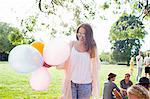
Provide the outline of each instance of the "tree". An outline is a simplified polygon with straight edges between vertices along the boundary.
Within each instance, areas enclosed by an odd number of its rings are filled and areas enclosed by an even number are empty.
[[[134,38],[143,39],[147,33],[144,29],[145,28],[143,22],[142,24],[142,20],[141,22],[137,17],[133,15],[129,15],[124,13],[118,20],[119,21],[117,21],[112,25],[109,36],[110,41],[124,40],[125,39],[130,38]]]
[[[31,38],[27,38],[29,37],[27,36],[21,32],[18,28],[13,28],[13,30],[9,33],[8,38],[8,40],[13,44],[11,45],[17,46],[15,45],[28,44],[34,41],[35,40]]]
[[[132,39],[134,38],[131,39],[119,40],[114,43],[112,48],[113,50],[113,51],[112,55],[114,60],[118,62],[127,62],[127,65],[129,65],[129,63],[131,56],[135,56],[134,57],[138,55],[138,52],[140,48],[141,44],[140,45],[140,40],[138,39]]]
[[[119,18],[119,20],[114,23],[111,28],[109,36],[110,41],[112,45],[113,55],[113,57],[117,62],[122,61],[127,61],[127,64],[129,64],[130,56],[133,55],[137,55],[138,53],[139,48],[140,50],[141,43],[143,39],[147,33],[144,29],[145,28],[142,22],[142,21],[139,20],[138,17],[132,15],[124,14]]]
[[[108,52],[102,52],[100,55],[100,60],[106,62],[111,62],[111,54]]]
[[[97,11],[95,10],[96,6],[96,2],[92,0],[87,1],[81,0],[75,0],[77,1],[73,0],[48,0],[50,1],[42,0],[37,0],[37,3],[40,11],[44,13],[49,14],[49,15],[52,14],[56,15],[57,14],[56,11],[60,8],[62,7],[63,8],[69,11],[72,11],[73,13],[74,14],[78,14],[76,13],[78,9],[79,11],[78,13],[84,14],[83,15],[82,17],[85,17],[87,19],[93,19],[95,16]],[[73,17],[76,17],[81,18],[77,16],[79,15]]]
[[[64,35],[69,35],[73,34],[76,29],[76,27],[80,24],[84,22],[90,22],[96,18],[106,20],[105,15],[102,15],[100,11],[100,7],[104,9],[106,12],[108,8],[112,9],[113,7],[113,13],[116,14],[122,14],[122,12],[126,11],[127,13],[125,5],[130,5],[130,9],[132,9],[132,13],[129,13],[136,16],[140,16],[141,12],[144,8],[149,9],[149,2],[145,4],[146,3],[142,2],[139,3],[139,0],[105,0],[104,4],[102,5],[98,3],[94,0],[36,0],[36,4],[38,8],[38,10],[35,15],[29,16],[29,18],[25,19],[23,19],[21,23],[23,23],[22,25],[25,31],[32,32],[32,33],[41,31],[45,31],[49,32],[50,36],[54,37],[58,34],[57,33]],[[40,16],[42,16],[43,19],[47,19],[48,21],[46,22],[40,22],[42,21]],[[65,14],[71,14],[67,16],[62,16]],[[139,9],[138,6],[138,5],[141,4],[142,4]],[[69,16],[72,15],[73,17],[69,19]],[[67,21],[63,19],[68,19],[69,21],[68,23]],[[54,20],[50,21],[53,17]],[[57,22],[55,22],[55,17],[56,19]],[[147,14],[145,18],[148,16]],[[44,28],[44,29],[41,28],[45,27]],[[137,13],[138,10],[138,15]]]
[[[45,15],[47,19],[50,18],[54,17],[57,18],[57,22],[52,23],[54,20],[49,23],[43,22],[42,22],[40,27],[46,26],[48,30],[52,36],[53,38],[56,34],[57,33],[66,35],[70,35],[74,33],[76,29],[76,27],[80,24],[84,22],[88,22],[94,19],[98,16],[99,16],[99,10],[95,10],[99,8],[98,7],[96,2],[92,0],[85,0],[87,1],[81,0],[37,0],[36,4],[37,4],[39,9],[37,10],[40,10],[40,15],[45,14]],[[68,17],[71,16],[71,18]],[[67,21],[65,20],[68,19]],[[68,21],[69,19],[69,23]],[[66,16],[67,15],[69,16]],[[37,19],[38,21],[38,18]]]
[[[29,38],[24,34],[17,28],[16,27],[12,27],[10,24],[2,22],[0,22],[0,53],[6,53],[8,54],[12,48],[16,46],[17,45],[30,43],[32,39]]]
[[[9,24],[2,22],[0,22],[0,53],[9,53],[10,50],[14,47],[8,39],[8,37],[9,33],[13,30],[12,26],[11,28]]]

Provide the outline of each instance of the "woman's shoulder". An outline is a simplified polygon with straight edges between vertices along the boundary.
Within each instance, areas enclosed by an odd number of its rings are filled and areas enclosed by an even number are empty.
[[[70,47],[71,49],[74,45],[74,43],[75,45],[77,41],[70,41],[70,45],[69,43]]]

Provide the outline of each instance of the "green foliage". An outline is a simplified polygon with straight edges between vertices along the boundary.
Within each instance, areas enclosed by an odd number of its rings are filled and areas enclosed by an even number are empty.
[[[10,25],[6,23],[2,22],[0,22],[0,53],[9,53],[10,50],[14,47],[8,39],[8,36],[13,29],[14,28],[10,27]]]
[[[138,39],[128,39],[124,40],[119,40],[114,43],[112,48],[113,50],[113,54],[112,52],[113,59],[117,62],[127,62],[128,66],[129,65],[129,61],[131,56],[137,56],[138,54],[138,52],[140,48],[141,44],[140,45],[140,40]]]
[[[50,34],[52,34],[52,37],[55,37],[56,34],[54,33],[61,33],[63,35],[70,35],[74,33],[76,29],[76,27],[80,24],[84,22],[88,22],[96,18],[96,16],[100,16],[99,15],[97,8],[97,3],[95,1],[91,0],[85,0],[87,1],[81,0],[49,0],[51,1],[45,0],[37,0],[37,2],[36,2],[39,8],[39,10],[45,14],[45,16],[50,17],[48,18],[55,17],[59,17],[58,21],[55,23],[53,23],[57,25],[52,26],[51,24],[47,25],[46,21],[45,23],[43,22],[46,26],[51,26],[46,29],[49,29]],[[65,13],[69,13],[72,18],[68,19],[69,20],[71,21],[67,22],[66,21],[66,16],[64,17],[64,12]],[[61,8],[62,13],[61,15],[60,10]],[[59,27],[59,31],[58,29],[57,27]],[[65,15],[68,15],[69,14],[65,14]],[[60,29],[61,28],[63,29]]]
[[[37,1],[37,3],[39,6],[40,11],[46,13],[50,15],[51,14],[56,15],[56,11],[61,7],[63,7],[63,8],[73,12],[75,15],[76,11],[77,10],[83,11],[82,12],[85,18],[89,19],[90,17],[90,19],[94,18],[94,17],[96,13],[96,8],[95,10],[96,6],[96,2],[92,0],[91,1],[87,1],[77,0],[79,1],[75,0],[77,1],[73,0],[52,0],[51,2],[44,0],[41,0]],[[78,7],[80,9],[77,9]]]
[[[22,20],[21,24],[24,28],[25,33],[26,32],[30,32],[34,31],[34,28],[37,22],[37,17],[33,16],[29,16],[28,18]]]
[[[2,22],[0,22],[0,53],[9,53],[11,49],[17,45],[24,44],[28,44],[32,42],[33,42],[34,39],[32,38],[30,38],[21,32],[18,28],[10,26],[9,24]]]
[[[21,20],[21,27],[20,25],[21,29],[15,28],[13,30],[10,34],[8,38],[9,38],[9,40],[13,45],[28,44],[32,43],[34,41],[34,37],[33,37],[32,33],[36,31],[35,27],[37,24],[37,17],[39,16],[37,16],[31,15],[33,16],[29,16],[26,18]]]
[[[139,16],[138,15],[139,18],[142,17],[142,19],[146,19],[146,20],[150,19],[150,1],[148,0],[144,0],[142,1],[133,1],[133,5],[131,6],[133,11],[132,11],[135,16],[137,12],[138,13],[140,14],[138,14]]]
[[[112,26],[110,31],[109,38],[113,47],[112,46],[113,52],[113,59],[118,62],[122,61],[125,62],[126,60],[127,64],[129,64],[130,56],[133,55],[137,55],[141,45],[141,42],[147,33],[144,28],[145,28],[142,22],[138,18],[133,15],[128,15],[124,13],[119,19],[119,20],[115,22]]]
[[[143,12],[144,7],[146,7],[146,5],[142,3],[144,3],[144,1],[139,2],[139,0],[105,0],[103,4],[102,5],[93,0],[36,0],[36,4],[41,12],[45,14],[42,15],[44,15],[48,18],[54,17],[58,17],[61,18],[57,20],[62,21],[60,23],[57,21],[53,27],[51,24],[52,23],[41,23],[42,25],[48,27],[45,29],[49,29],[50,34],[52,34],[52,37],[55,37],[58,32],[63,34],[65,35],[69,35],[74,33],[74,31],[78,25],[84,22],[92,22],[90,21],[96,18],[99,18],[103,20],[106,20],[105,15],[101,15],[101,13],[99,9],[100,6],[103,10],[110,9],[112,10],[114,14],[118,14],[119,15],[123,13],[124,12],[126,12],[131,11],[128,13],[134,15],[139,18],[140,14],[145,15]],[[32,24],[32,20],[28,19],[26,25],[26,30],[30,32],[34,30],[36,25]],[[72,13],[70,14],[74,16],[73,17],[72,19],[67,19],[71,21],[67,23],[67,22],[61,19],[65,19],[62,17],[64,13]],[[130,37],[134,37],[134,35],[140,31],[141,31],[141,28],[138,28],[138,29],[131,31],[130,35],[132,36]],[[38,20],[39,19],[35,17],[30,19],[36,19],[35,23],[39,25],[40,23],[36,23]],[[149,16],[149,12],[144,18],[145,19]],[[124,38],[126,35],[126,31],[124,34],[123,32]],[[59,26],[59,28],[59,31],[57,27],[55,26]],[[62,12],[61,14],[60,12],[60,8]],[[42,27],[40,25],[38,29]],[[37,17],[38,15],[38,14],[42,14],[38,12]],[[116,33],[120,31],[115,31]],[[133,32],[137,32],[135,33],[133,35]],[[60,28],[64,28],[62,29],[60,29]],[[149,10],[149,5],[148,8]],[[132,10],[132,14],[131,12]],[[140,17],[139,19],[141,19]],[[129,29],[128,31],[130,31]],[[59,15],[58,13],[59,12]]]
[[[100,55],[100,60],[102,61],[111,62],[111,54],[107,52],[102,52]]]
[[[123,40],[129,38],[134,38],[143,39],[147,33],[144,29],[145,28],[143,23],[136,17],[131,15],[123,14],[119,19],[119,20],[114,23],[111,28],[109,36],[111,42],[112,41]]]
[[[23,34],[23,33],[20,32],[19,29],[15,28],[14,27],[13,32],[12,30],[8,36],[8,40],[14,45],[18,45],[27,43]]]
[[[105,10],[109,8],[109,4],[107,2],[103,2],[105,3],[100,7],[104,9],[102,10]]]
[[[13,28],[13,29],[8,36],[8,40],[13,44],[11,45],[16,45],[14,46],[24,44],[29,44],[35,40],[31,37],[29,37],[22,33],[19,29],[15,28]]]
[[[105,9],[114,8],[112,9],[114,14],[120,14],[125,11],[126,12],[128,13],[127,11],[128,11],[125,6],[130,7],[127,9],[131,10],[132,13],[129,12],[129,15],[130,14],[134,15],[140,19],[146,19],[146,20],[150,19],[150,1],[148,0],[141,0],[143,1],[139,0],[106,0],[101,8],[105,10]]]

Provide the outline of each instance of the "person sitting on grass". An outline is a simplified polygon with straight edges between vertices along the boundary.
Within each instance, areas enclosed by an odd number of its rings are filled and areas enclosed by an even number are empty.
[[[108,80],[104,83],[103,94],[103,99],[115,99],[115,95],[114,97],[113,92],[114,89],[120,93],[120,90],[117,86],[113,81],[115,81],[116,75],[117,74],[111,73],[108,75]]]
[[[149,90],[150,82],[150,80],[146,77],[141,77],[138,84],[143,86],[148,90]]]
[[[132,85],[133,85],[132,81],[130,79],[130,75],[131,74],[127,73],[126,72],[125,77],[124,79],[120,81],[121,92],[123,96],[123,98],[125,98],[126,99],[127,95],[127,88],[128,88]]]

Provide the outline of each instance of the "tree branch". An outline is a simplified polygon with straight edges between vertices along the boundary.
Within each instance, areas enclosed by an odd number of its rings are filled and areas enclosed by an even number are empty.
[[[142,19],[144,19],[150,12],[150,10],[147,11],[149,12],[145,14]]]

